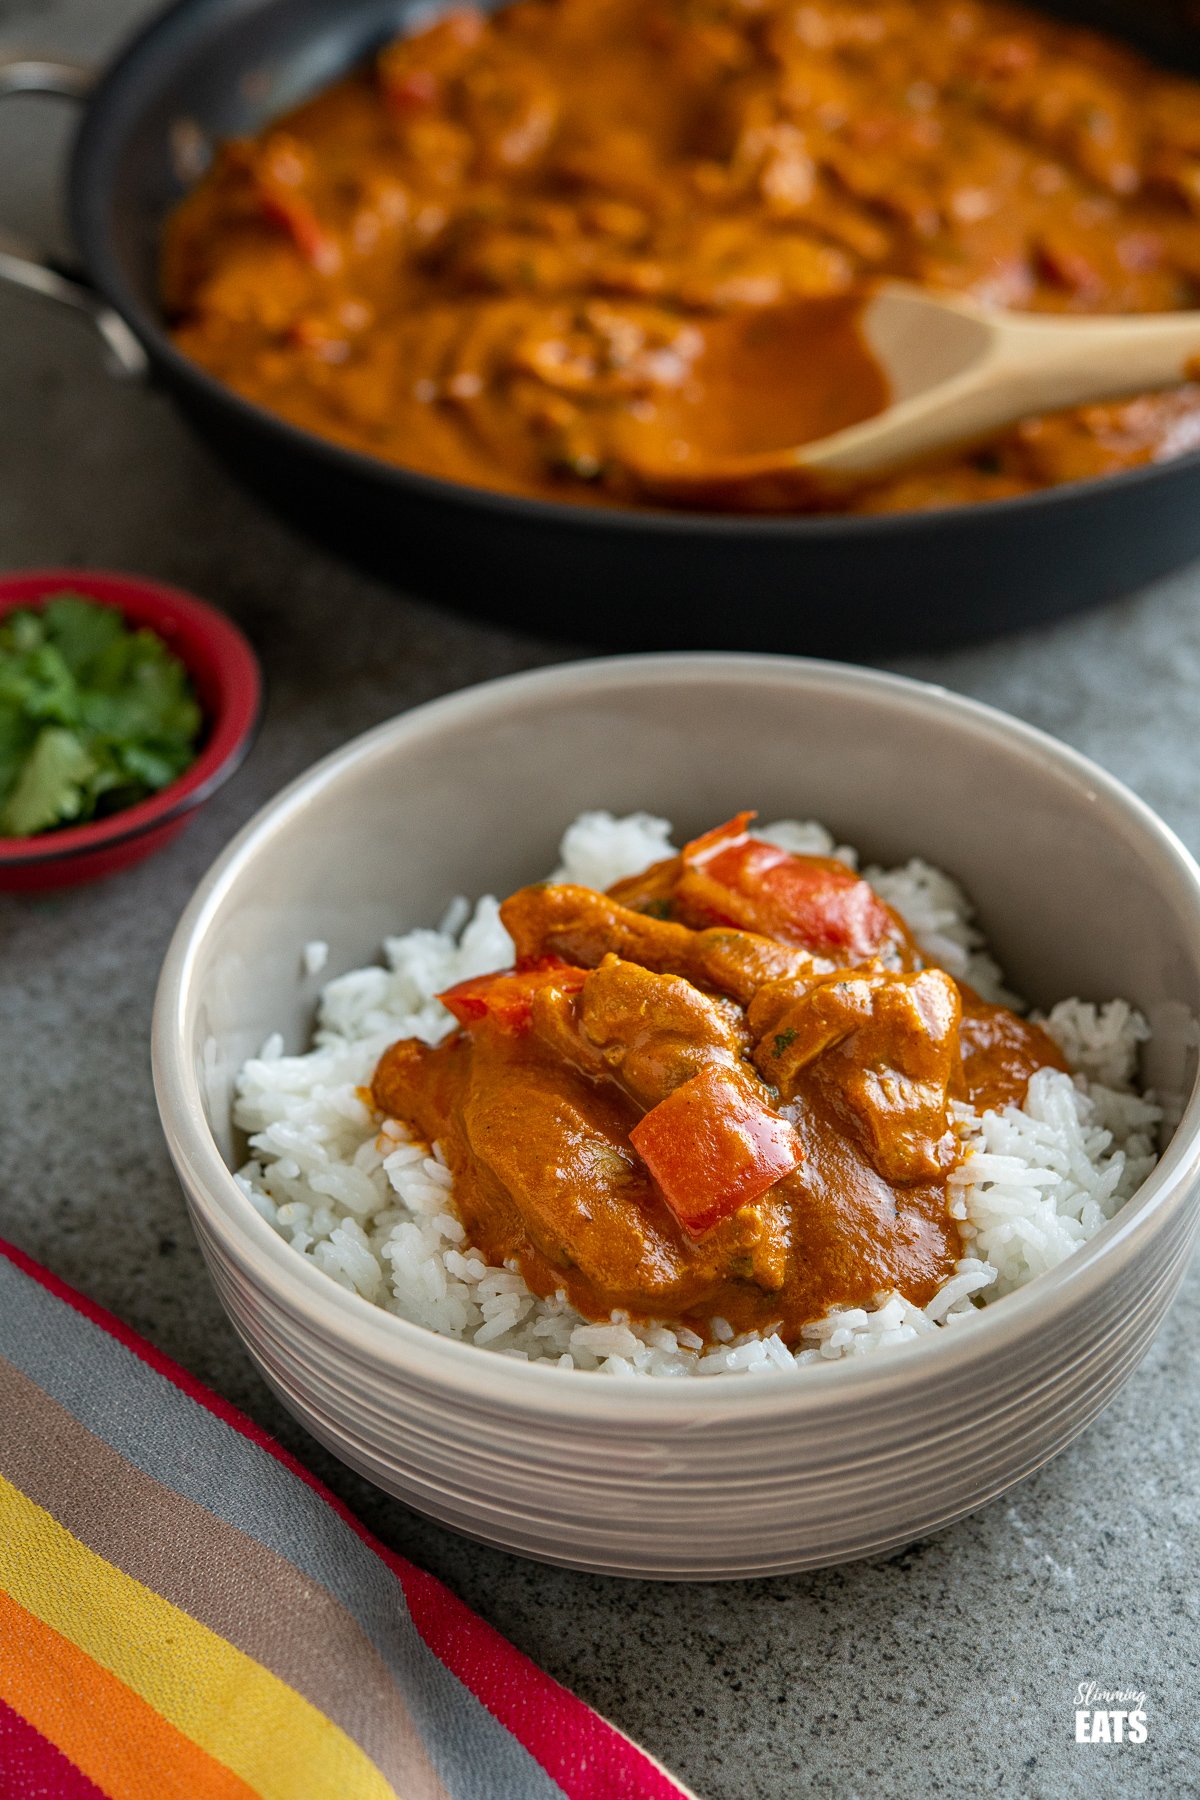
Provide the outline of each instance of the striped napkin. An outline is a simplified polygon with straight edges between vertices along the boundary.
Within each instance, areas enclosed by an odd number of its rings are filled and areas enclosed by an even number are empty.
[[[538,1669],[434,1579],[384,1548],[306,1471],[251,1422],[114,1319],[0,1242],[0,1800],[430,1800],[680,1800],[687,1792],[622,1734]]]

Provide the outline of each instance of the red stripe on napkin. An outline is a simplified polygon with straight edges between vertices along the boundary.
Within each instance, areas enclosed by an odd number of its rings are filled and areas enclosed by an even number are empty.
[[[0,1800],[107,1800],[104,1792],[17,1712],[0,1699]]]

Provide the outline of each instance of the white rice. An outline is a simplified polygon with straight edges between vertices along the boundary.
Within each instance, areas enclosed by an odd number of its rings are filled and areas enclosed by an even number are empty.
[[[955,1272],[923,1310],[894,1293],[878,1294],[872,1307],[840,1308],[804,1329],[802,1347],[793,1354],[777,1335],[737,1337],[725,1320],[713,1319],[709,1346],[684,1327],[636,1324],[619,1312],[603,1323],[586,1322],[561,1294],[546,1300],[532,1295],[516,1267],[489,1268],[455,1217],[450,1170],[394,1120],[380,1124],[360,1097],[384,1048],[405,1035],[436,1043],[453,1024],[434,994],[461,980],[510,964],[513,948],[491,898],[455,902],[438,930],[414,930],[384,943],[384,963],[330,980],[321,997],[313,1049],[290,1057],[277,1035],[240,1072],[234,1117],[254,1153],[236,1178],[253,1204],[291,1246],[343,1286],[409,1320],[515,1357],[619,1375],[706,1376],[753,1370],[792,1373],[805,1364],[871,1352],[952,1326],[1056,1265],[1094,1235],[1139,1186],[1154,1165],[1162,1107],[1133,1087],[1137,1051],[1149,1028],[1126,1002],[1061,1001],[1044,1022],[1075,1073],[1043,1069],[1032,1077],[1024,1105],[985,1113],[954,1107],[968,1155],[951,1178],[951,1212],[960,1224],[964,1250]],[[945,874],[915,859],[899,869],[866,871],[876,889],[905,918],[928,957],[993,1000],[1009,999],[960,888]],[[672,853],[669,823],[642,813],[621,819],[598,811],[578,818],[562,839],[560,878],[602,888]],[[857,860],[819,825],[786,821],[759,833],[794,851]],[[308,946],[304,970],[318,973],[325,946]]]

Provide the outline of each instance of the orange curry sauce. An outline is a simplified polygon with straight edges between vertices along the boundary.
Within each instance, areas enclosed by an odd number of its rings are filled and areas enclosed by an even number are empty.
[[[463,983],[444,997],[460,1028],[435,1048],[409,1038],[386,1051],[373,1078],[373,1104],[443,1150],[454,1176],[454,1203],[471,1242],[495,1265],[513,1261],[540,1295],[563,1289],[582,1314],[600,1320],[619,1307],[638,1317],[682,1320],[707,1338],[715,1316],[739,1331],[779,1329],[789,1344],[834,1304],[863,1305],[890,1288],[921,1306],[952,1273],[963,1247],[948,1205],[948,1179],[963,1157],[951,1104],[962,1099],[982,1108],[1020,1101],[1035,1068],[1066,1066],[1046,1033],[925,964],[902,920],[840,862],[789,855],[748,835],[746,814],[606,894],[566,884],[524,888],[501,907],[519,959],[514,970]]]
[[[168,223],[162,294],[180,348],[240,393],[321,436],[416,470],[514,493],[624,505],[648,500],[633,448],[665,434],[702,455],[801,440],[876,411],[887,399],[881,376],[854,329],[854,296],[884,274],[969,293],[1005,307],[1087,313],[1191,308],[1200,292],[1200,83],[1158,71],[1111,41],[989,0],[520,0],[489,18],[465,9],[384,50],[373,63],[249,141],[232,142]],[[1200,444],[1200,385],[1027,421],[987,444],[834,495],[777,487],[721,500],[750,509],[908,509],[997,498],[1168,457]],[[794,327],[766,345],[753,393],[729,380],[718,327],[740,313],[795,303]]]

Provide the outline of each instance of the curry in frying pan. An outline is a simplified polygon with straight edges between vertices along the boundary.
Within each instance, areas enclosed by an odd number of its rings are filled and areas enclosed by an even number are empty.
[[[1114,41],[988,0],[518,0],[494,15],[454,10],[250,140],[230,142],[168,223],[162,293],[179,347],[239,394],[334,442],[429,475],[545,499],[647,504],[630,438],[668,430],[704,451],[816,437],[881,409],[887,386],[856,327],[871,282],[891,275],[1011,308],[1063,313],[1144,312],[1200,305],[1200,83],[1156,69]],[[1034,419],[928,464],[846,487],[745,496],[746,506],[881,511],[987,501],[1167,458],[1200,445],[1200,383],[1184,382],[1168,390]],[[757,378],[747,383],[740,351],[753,342]]]

